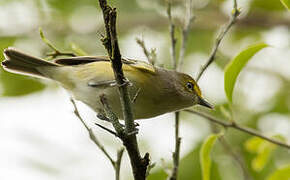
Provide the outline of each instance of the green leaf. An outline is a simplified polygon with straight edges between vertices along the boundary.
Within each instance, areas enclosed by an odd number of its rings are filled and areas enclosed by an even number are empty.
[[[202,145],[200,152],[200,161],[201,165],[202,173],[203,180],[210,180],[210,176],[211,162],[210,153],[214,144],[216,140],[220,135],[214,134],[212,135],[211,135],[206,139]]]
[[[277,170],[268,176],[267,180],[289,180],[290,178],[290,164],[286,166],[285,166],[282,168],[277,169]]]
[[[250,46],[246,49],[241,52],[227,65],[225,69],[224,82],[224,86],[226,94],[227,97],[230,102],[232,102],[232,97],[233,91],[236,81],[237,78],[240,72],[250,59],[252,57],[259,51],[264,48],[268,46],[268,45],[264,43],[259,43],[261,44],[257,44]]]
[[[200,160],[200,154],[201,144],[196,144],[190,152],[181,158],[179,166],[178,179],[181,180],[201,180],[202,178]],[[150,174],[147,179],[150,180],[164,180],[168,179],[168,174],[163,170],[167,167],[162,166],[160,167],[155,167]],[[222,180],[219,169],[219,164],[213,161],[212,164],[211,173],[211,177],[214,177],[214,180]],[[170,165],[172,164],[171,159],[169,163]]]
[[[290,0],[280,0],[282,4],[283,4],[286,9],[290,10]]]

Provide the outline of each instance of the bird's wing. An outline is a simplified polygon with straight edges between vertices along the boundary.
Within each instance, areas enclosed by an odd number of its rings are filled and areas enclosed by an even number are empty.
[[[110,61],[108,57],[106,56],[81,56],[79,57],[63,58],[54,60],[55,63],[61,65],[67,66],[76,65],[86,64],[94,62],[98,62],[98,61],[102,62],[106,61],[108,62]],[[139,61],[131,59],[123,58],[122,59],[122,63],[129,66],[137,68],[139,70],[151,73],[155,73],[156,71],[155,67],[152,65],[143,61]]]
[[[105,57],[101,57],[85,56],[82,56],[78,57],[62,58],[54,60],[55,63],[66,66],[77,65],[90,63],[100,61],[109,61],[109,59],[108,58],[104,56]]]

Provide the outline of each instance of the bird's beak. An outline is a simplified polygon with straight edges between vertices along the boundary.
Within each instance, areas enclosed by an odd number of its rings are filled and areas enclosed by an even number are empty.
[[[204,106],[208,108],[212,109],[215,107],[209,103],[204,99],[201,97],[197,97],[199,98],[198,103],[199,105]]]

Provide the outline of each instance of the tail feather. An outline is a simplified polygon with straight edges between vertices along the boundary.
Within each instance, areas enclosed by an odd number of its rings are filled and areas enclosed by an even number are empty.
[[[4,55],[6,59],[2,62],[2,66],[5,67],[3,68],[9,71],[12,71],[19,74],[26,74],[41,77],[45,77],[45,75],[40,72],[39,73],[38,67],[49,66],[59,66],[58,64],[44,60],[39,58],[33,57],[16,50],[12,48],[9,48],[4,50]]]

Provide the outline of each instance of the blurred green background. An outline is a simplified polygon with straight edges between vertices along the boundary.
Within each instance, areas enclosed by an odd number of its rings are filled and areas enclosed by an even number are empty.
[[[9,73],[0,68],[0,141],[0,179],[74,179],[113,179],[113,170],[101,152],[89,141],[85,130],[73,115],[66,93],[52,82]],[[263,50],[256,55],[242,72],[238,79],[234,94],[233,114],[236,122],[255,129],[269,136],[281,136],[289,143],[290,137],[290,14],[278,0],[237,0],[242,13],[237,24],[228,33],[222,43],[215,62],[205,73],[199,83],[205,97],[216,106],[215,112],[207,112],[223,120],[227,119],[228,106],[223,87],[223,68],[236,54],[249,45],[260,42],[267,42],[271,47]],[[0,0],[0,53],[9,45],[36,56],[43,57],[51,50],[40,40],[38,29],[41,26],[45,34],[60,50],[71,51],[70,43],[74,43],[91,55],[102,55],[106,53],[99,39],[104,31],[102,15],[97,0]],[[215,180],[221,179],[225,180],[240,179],[264,180],[279,169],[290,165],[290,150],[272,145],[233,129],[226,129],[225,139],[230,148],[226,148],[221,142],[217,141],[212,152],[213,165],[211,178]],[[121,53],[125,57],[146,60],[141,49],[136,42],[136,37],[143,38],[146,46],[157,50],[157,64],[170,68],[170,42],[166,6],[163,0],[109,0],[110,4],[118,9],[118,29]],[[209,55],[216,36],[220,29],[229,19],[232,8],[232,0],[193,0],[195,20],[190,30],[183,71],[195,77]],[[173,123],[173,114],[163,116],[140,122],[140,131],[139,136],[142,152],[150,152],[153,161],[157,163],[148,179],[153,180],[166,179],[166,167],[171,165],[171,154],[174,150]],[[208,134],[220,128],[199,117],[183,112],[181,116],[182,156],[179,175],[181,180],[202,180],[199,160],[199,150],[202,142]],[[175,0],[172,11],[175,23],[180,27],[184,21],[185,9],[183,0]],[[115,139],[96,128],[97,134],[112,154],[120,144]],[[122,179],[132,179],[127,157],[123,160]],[[93,112],[80,103],[82,115],[91,122],[96,120]],[[177,28],[177,46],[180,46],[181,30]],[[290,180],[290,172],[289,167],[285,177],[278,180]],[[206,111],[201,108],[195,108],[201,111]],[[4,59],[2,52],[0,58]]]

